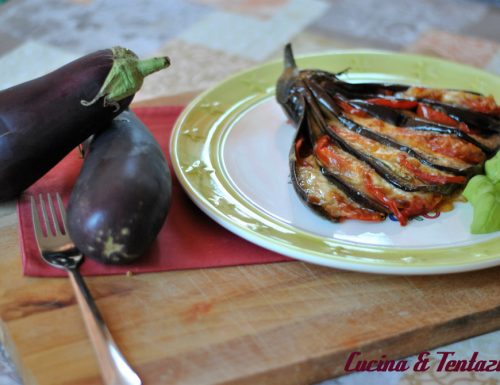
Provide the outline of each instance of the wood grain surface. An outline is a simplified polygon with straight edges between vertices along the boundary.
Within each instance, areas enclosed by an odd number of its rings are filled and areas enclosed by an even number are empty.
[[[195,385],[216,384],[303,385],[344,374],[344,365],[350,352],[361,351],[365,358],[379,358],[383,354],[395,359],[465,338],[498,329],[500,325],[500,268],[454,275],[411,277],[386,276],[347,272],[296,262],[274,264],[171,272],[129,276],[91,277],[85,278],[116,341],[146,385],[169,384]],[[22,276],[15,205],[11,202],[0,205],[0,337],[14,361],[26,385],[88,385],[101,384],[98,370],[69,281],[64,278],[30,278]]]

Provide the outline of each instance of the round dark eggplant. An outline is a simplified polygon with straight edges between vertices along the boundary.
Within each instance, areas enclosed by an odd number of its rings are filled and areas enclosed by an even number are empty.
[[[138,258],[149,248],[164,223],[171,202],[171,178],[167,163],[160,147],[149,131],[133,112],[127,110],[114,119],[109,128],[97,134],[88,148],[82,169],[70,197],[67,216],[69,233],[76,245],[85,255],[107,264],[122,264],[130,262]]]
[[[0,201],[13,199],[48,171],[74,148],[91,135],[109,125],[112,119],[130,104],[134,94],[142,85],[144,77],[153,72],[166,67],[169,63],[168,58],[156,58],[140,61],[134,53],[124,48],[116,47],[110,49],[102,50],[82,57],[44,76],[4,90],[0,92]]]

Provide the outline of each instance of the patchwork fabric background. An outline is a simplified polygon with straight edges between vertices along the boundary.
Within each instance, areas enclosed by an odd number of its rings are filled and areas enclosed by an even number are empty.
[[[296,55],[340,49],[363,48],[416,53],[439,57],[477,67],[500,75],[500,0],[166,0],[0,0],[0,89],[37,77],[91,51],[118,45],[126,46],[143,57],[161,54],[168,55],[172,61],[171,69],[152,75],[134,100],[139,101],[158,97],[188,94],[206,89],[234,73],[262,62],[281,57],[283,45],[292,41]],[[352,375],[329,381],[324,384],[399,384],[403,385],[426,384],[500,384],[500,372],[481,375],[470,373],[457,375],[431,372],[427,373],[388,374],[384,376]],[[442,350],[457,350],[457,358],[468,358],[476,350],[485,359],[499,359],[500,331],[455,344]],[[6,359],[0,345],[0,385],[20,385],[13,366]]]
[[[0,89],[40,75],[88,52],[116,45],[123,45],[135,51],[142,57],[163,54],[170,56],[173,67],[152,77],[136,97],[137,101],[157,97],[201,90],[215,84],[229,75],[264,61],[280,57],[283,45],[291,40],[297,54],[349,48],[365,48],[413,52],[440,57],[472,65],[500,74],[500,1],[432,0],[181,0],[9,0],[0,7]]]

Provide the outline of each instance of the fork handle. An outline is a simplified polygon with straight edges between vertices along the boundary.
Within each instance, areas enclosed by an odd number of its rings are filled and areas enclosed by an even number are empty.
[[[102,377],[105,385],[141,385],[141,380],[126,361],[113,339],[82,277],[77,268],[68,268],[67,270],[80,308],[87,331],[89,337],[93,346],[100,368]]]

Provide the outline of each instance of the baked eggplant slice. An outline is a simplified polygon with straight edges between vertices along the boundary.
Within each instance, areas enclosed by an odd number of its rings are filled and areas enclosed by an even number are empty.
[[[284,70],[277,83],[276,97],[287,115],[298,128],[290,156],[292,181],[301,198],[331,220],[358,219],[380,222],[387,214],[393,214],[403,226],[413,217],[436,209],[443,199],[463,187],[470,177],[482,171],[483,163],[500,148],[499,122],[500,110],[492,98],[471,92],[413,87],[408,85],[365,83],[353,84],[340,80],[338,75],[319,70],[298,70],[289,44],[285,48]]]
[[[299,129],[290,153],[290,166],[292,183],[297,193],[307,205],[322,215],[334,221],[341,221],[347,219],[355,219],[369,221],[381,221],[385,219],[387,212],[384,207],[371,200],[345,183],[334,174],[324,170],[316,160],[307,133],[308,129],[305,116],[304,120]]]

